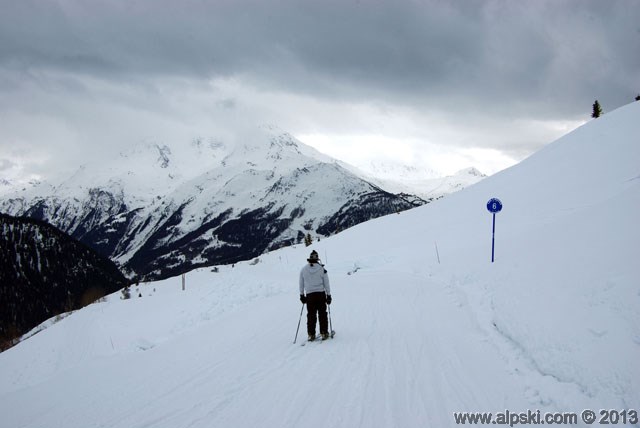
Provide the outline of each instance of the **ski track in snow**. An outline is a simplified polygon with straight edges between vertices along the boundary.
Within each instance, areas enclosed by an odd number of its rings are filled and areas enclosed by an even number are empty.
[[[332,323],[339,332],[334,339],[302,347],[291,344],[295,325],[295,286],[274,290],[275,284],[261,284],[256,288],[271,291],[271,296],[264,298],[249,290],[242,302],[229,284],[211,290],[209,284],[185,291],[192,309],[198,301],[203,306],[186,317],[199,319],[168,326],[174,336],[168,339],[142,326],[161,322],[162,313],[146,316],[138,328],[120,323],[104,311],[129,309],[138,302],[114,300],[85,309],[96,341],[130,329],[138,333],[150,333],[149,337],[118,337],[112,342],[122,349],[109,350],[110,344],[101,344],[106,355],[95,358],[97,343],[88,340],[80,349],[72,343],[81,332],[66,331],[68,342],[52,346],[74,350],[75,361],[64,361],[68,368],[59,371],[57,363],[50,376],[41,374],[32,388],[2,393],[3,401],[18,404],[30,401],[33,408],[12,426],[198,427],[303,426],[361,427],[380,426],[414,426],[417,421],[428,421],[431,426],[451,426],[453,411],[488,409],[564,408],[564,396],[581,397],[581,390],[540,372],[521,348],[490,324],[490,315],[470,306],[466,286],[477,286],[470,278],[451,277],[448,281],[436,276],[366,268],[352,275],[334,275],[336,301],[332,307]],[[50,394],[65,384],[80,386],[61,394]],[[161,292],[155,295],[137,301],[165,300]],[[221,274],[199,273],[200,278],[209,277],[213,283]],[[180,296],[174,291],[168,301]],[[300,330],[304,336],[304,315]]]

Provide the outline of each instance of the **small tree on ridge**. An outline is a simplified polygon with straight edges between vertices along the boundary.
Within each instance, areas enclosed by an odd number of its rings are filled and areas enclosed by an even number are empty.
[[[595,101],[593,105],[592,118],[597,118],[601,116],[602,112],[602,110],[598,100],[595,100]]]

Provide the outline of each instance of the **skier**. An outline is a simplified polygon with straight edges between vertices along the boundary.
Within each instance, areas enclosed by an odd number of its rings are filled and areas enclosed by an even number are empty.
[[[318,254],[314,249],[307,260],[308,262],[301,270],[299,280],[300,300],[303,304],[307,303],[307,320],[308,340],[313,341],[316,337],[315,332],[317,319],[319,318],[321,336],[323,341],[329,338],[328,323],[326,305],[332,302],[329,280],[327,272],[319,259]]]

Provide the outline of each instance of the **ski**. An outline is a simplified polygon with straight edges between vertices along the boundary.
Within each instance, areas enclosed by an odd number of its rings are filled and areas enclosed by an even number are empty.
[[[335,330],[332,330],[329,335],[329,338],[323,340],[321,337],[317,337],[312,341],[308,340],[304,342],[301,343],[300,346],[304,346],[308,343],[313,343],[320,342],[320,343],[330,339],[333,339],[335,335]]]

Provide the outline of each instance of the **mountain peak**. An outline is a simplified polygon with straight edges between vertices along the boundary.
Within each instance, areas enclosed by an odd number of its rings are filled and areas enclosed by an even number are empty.
[[[484,174],[474,167],[469,167],[460,170],[456,172],[453,176],[469,176],[483,178],[487,177],[488,176]]]

